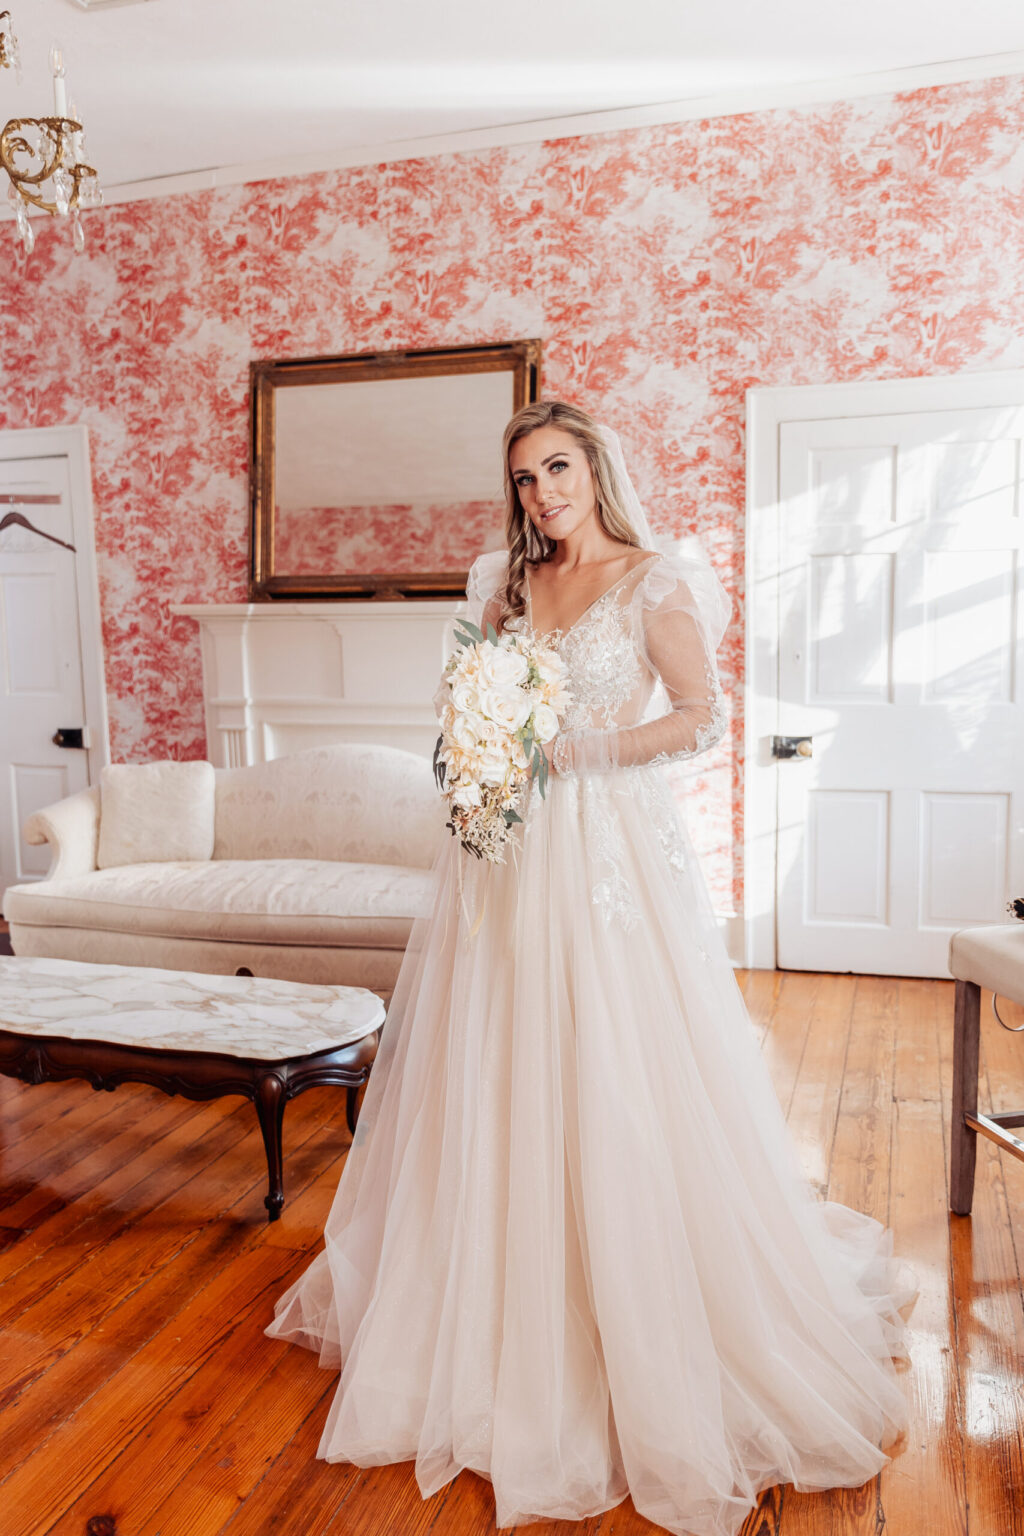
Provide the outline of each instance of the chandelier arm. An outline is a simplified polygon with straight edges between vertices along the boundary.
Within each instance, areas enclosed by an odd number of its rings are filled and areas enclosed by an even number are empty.
[[[63,156],[65,145],[64,122],[69,120],[45,118],[40,120],[24,119],[12,119],[5,126],[0,137],[0,162],[14,181],[37,185],[49,179],[60,163]],[[32,148],[18,132],[31,128],[39,129],[46,139],[49,156],[41,170],[35,173],[19,170],[13,161],[13,154],[20,153],[36,158]]]
[[[57,212],[56,202],[50,202],[30,189],[41,186],[49,180],[62,162],[67,139],[73,134],[82,131],[82,125],[73,119],[55,118],[11,119],[0,132],[0,164],[25,200],[49,213]],[[36,154],[22,134],[25,129],[38,129],[46,141],[48,157],[39,171],[18,168],[14,155],[26,155],[35,160]],[[80,180],[97,175],[95,169],[83,163],[75,163],[68,172],[73,184],[68,203],[69,209],[79,206]]]

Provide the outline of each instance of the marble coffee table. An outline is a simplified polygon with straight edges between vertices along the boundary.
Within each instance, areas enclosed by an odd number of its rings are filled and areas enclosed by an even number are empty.
[[[295,983],[246,975],[227,976],[30,957],[0,957],[0,1073],[31,1084],[82,1077],[98,1090],[112,1090],[124,1082],[140,1082],[197,1100],[239,1093],[254,1102],[266,1149],[269,1189],[265,1202],[269,1220],[276,1220],[284,1203],[282,1129],[285,1102],[311,1087],[328,1084],[348,1087],[347,1123],[354,1132],[356,1089],[368,1079],[385,1015],[384,1003],[373,993],[363,988]]]

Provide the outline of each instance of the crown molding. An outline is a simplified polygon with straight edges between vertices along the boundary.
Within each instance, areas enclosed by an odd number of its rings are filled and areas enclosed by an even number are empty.
[[[443,135],[358,146],[332,154],[285,156],[146,179],[104,187],[104,207],[249,183],[415,159],[476,152],[552,140],[617,133],[632,129],[701,119],[772,111],[877,95],[901,93],[980,79],[1024,75],[1024,49],[969,59],[950,60],[892,70],[782,85],[744,88],[670,102],[522,122]],[[4,205],[0,218],[14,219],[13,211]]]

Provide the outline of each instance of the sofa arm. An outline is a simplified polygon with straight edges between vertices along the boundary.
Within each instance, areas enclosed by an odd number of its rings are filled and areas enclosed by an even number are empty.
[[[51,863],[45,879],[80,876],[96,870],[100,819],[100,792],[98,787],[92,787],[36,812],[29,817],[24,828],[25,841],[34,846],[50,843],[52,847]]]

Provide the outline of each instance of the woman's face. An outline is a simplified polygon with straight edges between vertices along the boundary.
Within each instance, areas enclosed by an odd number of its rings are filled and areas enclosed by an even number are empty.
[[[560,540],[577,529],[596,513],[596,495],[589,463],[582,446],[570,433],[552,426],[544,426],[515,441],[510,451],[510,472],[517,487],[523,509],[536,528],[550,539]]]

